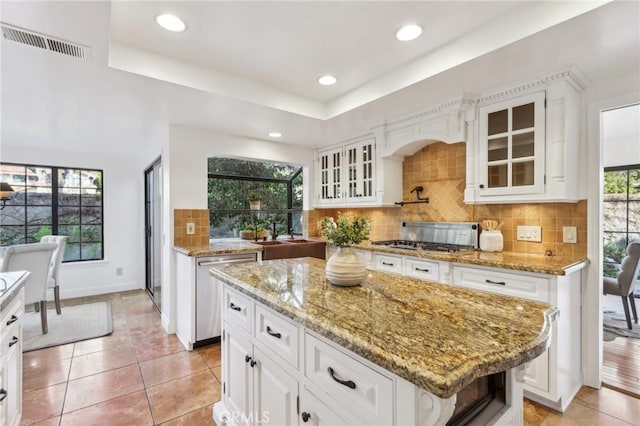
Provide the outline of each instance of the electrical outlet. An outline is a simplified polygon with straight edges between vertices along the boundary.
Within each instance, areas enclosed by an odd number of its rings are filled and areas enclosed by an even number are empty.
[[[517,240],[524,241],[537,242],[541,242],[541,226],[517,226]]]
[[[575,226],[564,226],[563,229],[563,243],[573,243],[573,244],[577,243],[577,230]]]
[[[195,233],[195,224],[193,223],[187,223],[186,226],[186,234],[189,235],[194,235]]]
[[[123,274],[123,267],[117,267],[116,270],[116,275],[118,276],[122,276]]]

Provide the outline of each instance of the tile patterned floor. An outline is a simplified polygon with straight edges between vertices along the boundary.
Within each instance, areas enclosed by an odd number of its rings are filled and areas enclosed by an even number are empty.
[[[212,425],[212,404],[221,398],[220,373],[220,345],[214,345],[191,352],[185,351],[175,335],[167,335],[161,327],[160,317],[146,293],[142,290],[69,301],[65,304],[89,303],[99,300],[110,300],[112,307],[114,331],[111,335],[72,344],[24,353],[23,396],[23,424],[56,425]]]
[[[72,344],[24,353],[23,410],[23,425],[130,425],[205,426],[214,424],[211,417],[213,403],[221,398],[220,373],[220,345],[213,345],[190,352],[185,350],[174,335],[167,335],[162,329],[159,316],[145,292],[137,291],[67,301],[71,304],[110,300],[112,304],[114,331],[111,335]],[[596,390],[584,387],[565,413],[558,413],[529,401],[525,401],[524,424],[533,426],[570,425],[637,425],[640,418],[640,400],[609,389]]]

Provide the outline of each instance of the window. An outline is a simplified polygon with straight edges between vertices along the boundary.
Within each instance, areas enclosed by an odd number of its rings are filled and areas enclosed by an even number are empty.
[[[626,248],[629,243],[635,241],[640,241],[640,165],[605,168],[604,179],[604,199],[603,204],[604,218],[603,222],[604,272],[605,276],[616,277],[620,262],[625,255]]]
[[[9,183],[16,192],[10,193],[4,209],[0,211],[0,246],[39,242],[43,235],[61,235],[70,236],[64,255],[63,262],[94,260],[104,259],[103,234],[103,172],[99,170],[16,164],[0,163],[0,181]]]
[[[303,188],[302,167],[278,163],[252,161],[224,158],[210,158],[208,162],[208,203],[210,214],[210,238],[237,237],[242,230],[251,229],[254,225],[268,231],[272,230],[275,222],[277,235],[288,234],[291,228],[295,234],[302,235],[302,192]],[[254,195],[261,200],[260,211],[254,212],[249,208],[249,197]]]

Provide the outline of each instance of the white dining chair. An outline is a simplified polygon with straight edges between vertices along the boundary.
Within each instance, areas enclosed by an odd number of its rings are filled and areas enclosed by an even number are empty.
[[[35,243],[33,244],[25,244],[10,246],[6,248],[0,267],[0,272],[17,271],[25,270],[31,273],[24,282],[25,294],[25,304],[29,304],[33,303],[36,311],[40,311],[42,334],[48,333],[47,314],[47,285],[50,262],[57,245],[53,243]]]
[[[48,276],[47,289],[53,289],[56,312],[59,316],[61,314],[60,293],[60,278],[59,274],[60,270],[60,265],[64,257],[64,253],[69,237],[67,236],[52,235],[42,236],[40,243],[55,243],[57,247],[52,257],[49,270]]]

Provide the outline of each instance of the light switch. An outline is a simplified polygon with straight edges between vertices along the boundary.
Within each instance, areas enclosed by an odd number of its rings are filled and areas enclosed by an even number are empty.
[[[563,242],[566,243],[577,243],[577,230],[575,226],[564,226],[563,229]]]
[[[195,233],[195,224],[193,223],[187,223],[186,226],[186,234],[189,235],[194,235]]]
[[[517,226],[517,232],[516,239],[522,241],[541,242],[541,226]]]

